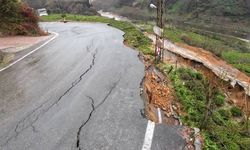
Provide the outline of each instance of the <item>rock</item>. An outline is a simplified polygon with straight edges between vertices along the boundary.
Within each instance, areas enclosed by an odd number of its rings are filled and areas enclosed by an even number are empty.
[[[169,119],[171,117],[171,113],[166,113],[166,115]]]
[[[146,82],[145,86],[147,94],[151,94],[152,92],[151,88]]]
[[[194,142],[195,150],[201,150],[201,146],[202,148],[201,144],[202,146],[200,139],[199,140],[198,136],[200,133],[200,129],[198,128],[192,128],[194,129],[194,133],[195,137],[196,137]]]
[[[200,140],[197,138],[196,138],[194,143],[195,149],[196,150],[201,150],[202,145]]]
[[[194,128],[195,135],[199,134],[200,133],[200,129],[198,128]]]
[[[164,106],[162,109],[163,111],[167,111],[167,110]]]
[[[157,77],[153,74],[152,77],[155,81],[156,80],[159,78]]]
[[[143,88],[140,88],[140,95],[144,94],[143,93]]]
[[[172,105],[173,110],[177,110],[177,107],[174,105]]]

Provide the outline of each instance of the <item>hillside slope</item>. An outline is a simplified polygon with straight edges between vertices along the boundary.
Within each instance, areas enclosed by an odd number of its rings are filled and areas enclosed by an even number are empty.
[[[61,1],[55,0],[25,0],[23,1],[30,5],[33,9],[45,8],[47,9],[49,13],[69,13],[87,15],[96,15],[97,13],[91,6],[89,3],[89,0],[59,0]]]
[[[211,17],[218,16],[229,17],[236,18],[234,17],[243,18],[250,18],[250,0],[165,0],[166,6],[166,10],[168,14],[176,14],[190,18],[196,18],[200,16],[207,16]],[[117,8],[119,9],[122,7],[131,7],[143,9],[149,9],[148,7],[150,3],[155,3],[156,5],[157,0],[130,0],[126,1],[122,0],[95,0],[97,7],[101,7],[103,9],[107,9],[109,10],[113,8]],[[112,7],[109,6],[114,6]]]
[[[241,16],[239,17],[246,16],[250,16],[250,0],[194,0],[171,0],[167,2],[167,7],[168,5],[169,12],[176,13],[191,13],[195,14],[198,13],[210,15],[223,16]]]

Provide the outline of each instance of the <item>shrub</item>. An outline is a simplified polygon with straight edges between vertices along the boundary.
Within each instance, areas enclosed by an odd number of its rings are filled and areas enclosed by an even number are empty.
[[[66,14],[64,12],[61,16],[62,18],[66,18]]]
[[[18,14],[18,4],[17,0],[0,0],[0,20],[3,21],[12,21],[13,18],[17,18]]]
[[[228,120],[231,116],[231,112],[229,110],[221,109],[217,112],[224,118],[222,119]]]
[[[239,139],[239,144],[241,148],[241,149],[246,150],[248,150],[250,147],[250,138],[244,138],[240,140]]]
[[[227,149],[234,150],[240,150],[240,148],[238,144],[231,140],[229,140],[225,142],[224,145],[226,145]]]
[[[238,117],[242,116],[242,111],[237,107],[232,107],[230,110],[231,112],[234,117]]]
[[[196,73],[196,79],[198,80],[202,80],[203,79],[203,75],[200,73]]]
[[[1,31],[3,35],[45,35],[39,27],[38,22],[39,19],[34,10],[28,6],[29,5],[23,3],[16,0],[8,0],[10,1],[4,0],[0,1],[0,23],[1,21],[0,28],[0,33]]]
[[[214,112],[213,116],[212,114],[212,119],[216,124],[221,126],[225,125],[225,122],[223,118],[220,114],[219,112]]]
[[[223,106],[225,103],[225,96],[220,93],[218,94],[217,94],[214,100],[215,105],[221,107],[219,106]]]
[[[218,145],[216,144],[217,143],[212,140],[214,139],[210,137],[208,133],[205,133],[203,134],[205,139],[204,144],[204,149],[209,150],[219,150]]]

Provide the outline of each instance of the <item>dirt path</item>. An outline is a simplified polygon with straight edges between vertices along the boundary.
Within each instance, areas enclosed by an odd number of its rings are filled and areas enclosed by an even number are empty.
[[[201,63],[206,67],[208,68],[224,81],[226,81],[230,82],[233,87],[237,84],[238,84],[242,87],[243,87],[247,95],[250,96],[250,91],[249,87],[250,83],[250,77],[240,71],[219,58],[210,52],[207,51],[203,49],[190,46],[182,44],[175,44],[169,41],[170,40],[165,40],[165,48],[173,53],[177,54],[183,57],[184,58],[195,61]],[[148,35],[148,37],[154,41],[155,41],[155,39],[154,35]]]

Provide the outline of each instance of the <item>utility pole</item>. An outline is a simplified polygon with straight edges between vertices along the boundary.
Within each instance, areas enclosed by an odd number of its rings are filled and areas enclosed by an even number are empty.
[[[164,41],[163,34],[164,23],[163,22],[164,4],[164,0],[157,0],[157,26],[154,27],[154,31],[156,35],[156,39],[155,52],[155,59],[156,61],[163,60]]]

